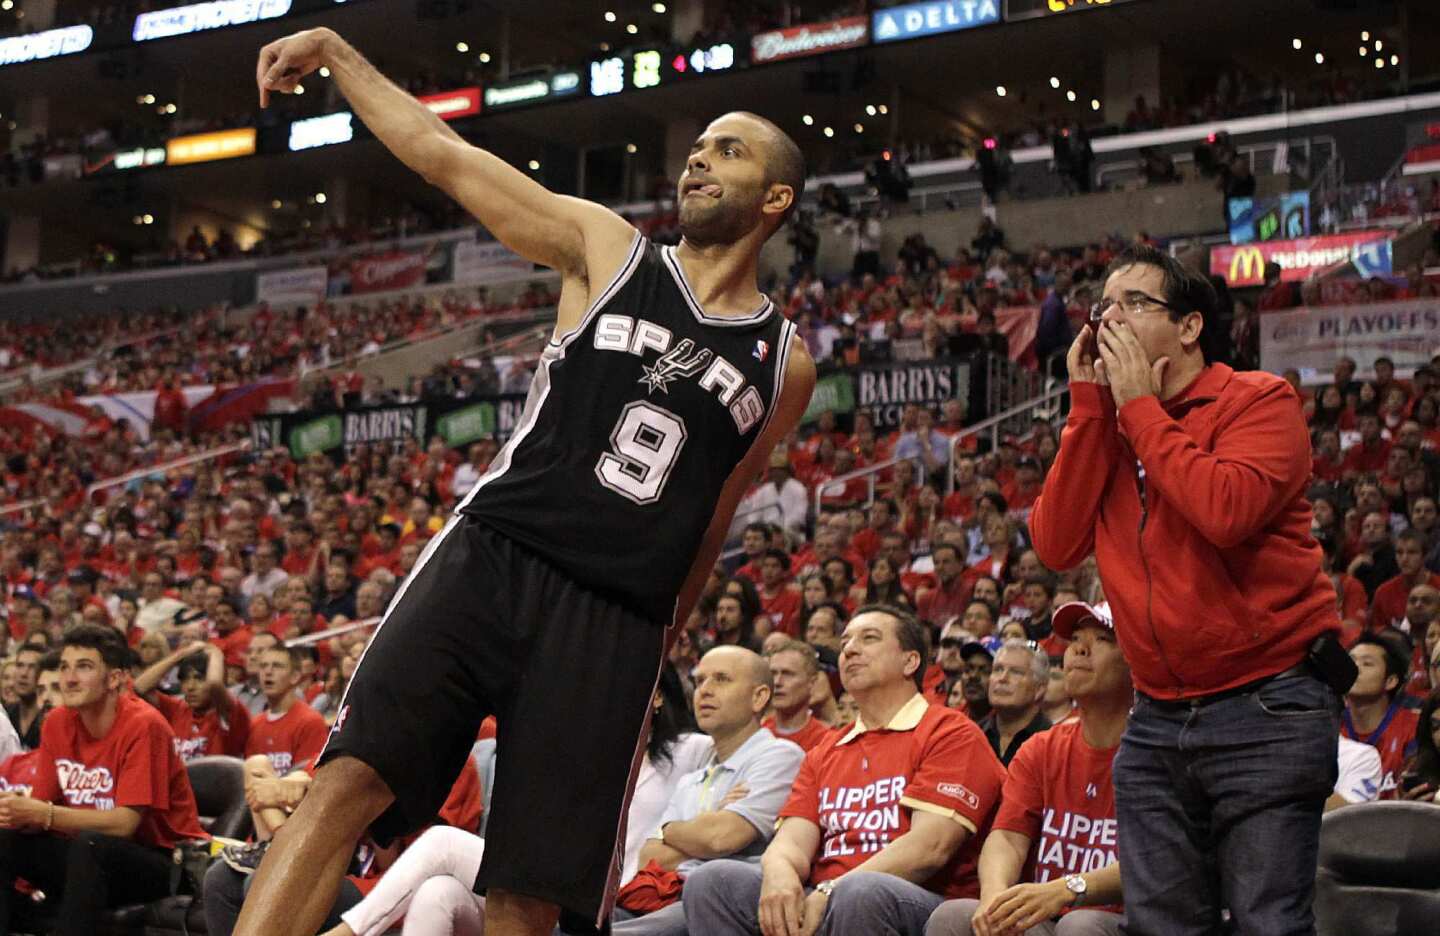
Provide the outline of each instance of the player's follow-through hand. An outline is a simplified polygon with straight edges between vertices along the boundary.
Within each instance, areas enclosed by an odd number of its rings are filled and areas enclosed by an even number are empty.
[[[298,32],[268,44],[261,49],[257,64],[256,75],[261,108],[268,106],[270,91],[293,93],[301,79],[322,67],[325,44],[332,31],[322,27]]]

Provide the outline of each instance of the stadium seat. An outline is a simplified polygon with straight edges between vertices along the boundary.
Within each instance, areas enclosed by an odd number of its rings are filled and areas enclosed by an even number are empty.
[[[243,762],[236,757],[210,756],[196,759],[186,766],[196,799],[201,825],[213,835],[238,839],[245,839],[251,832],[251,816],[244,798]],[[147,904],[120,908],[111,915],[111,932],[115,934],[154,936],[203,933],[205,926],[200,901],[189,895],[179,895]]]
[[[1318,936],[1370,936],[1433,932],[1440,917],[1440,810],[1433,805],[1404,802],[1379,802],[1345,807],[1323,817],[1315,908]]]

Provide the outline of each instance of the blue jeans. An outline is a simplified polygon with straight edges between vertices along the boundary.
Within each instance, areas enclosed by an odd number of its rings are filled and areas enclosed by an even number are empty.
[[[1245,936],[1314,936],[1312,907],[1323,806],[1336,781],[1340,702],[1328,685],[1306,675],[1268,682],[1256,690],[1205,704],[1158,702],[1139,694],[1113,765],[1119,832],[1119,856],[1124,878],[1125,932],[1129,936],[1198,936],[1222,932],[1221,909],[1229,910],[1234,931]]]

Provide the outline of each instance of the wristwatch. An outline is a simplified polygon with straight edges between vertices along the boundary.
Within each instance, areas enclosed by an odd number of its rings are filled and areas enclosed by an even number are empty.
[[[1088,887],[1087,883],[1083,876],[1079,874],[1067,874],[1064,879],[1065,886],[1070,893],[1074,895],[1071,904],[1072,907],[1078,905],[1087,893]]]
[[[829,879],[816,885],[815,890],[823,894],[829,898],[837,882],[836,879]]]

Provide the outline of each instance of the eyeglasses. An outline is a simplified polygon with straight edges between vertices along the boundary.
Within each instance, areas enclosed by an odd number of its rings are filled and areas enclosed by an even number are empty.
[[[1102,298],[1090,307],[1090,321],[1098,321],[1113,305],[1118,305],[1125,315],[1138,315],[1146,311],[1148,306],[1156,306],[1171,311],[1178,312],[1183,311],[1171,303],[1142,292],[1131,291],[1124,294],[1119,300]]]

